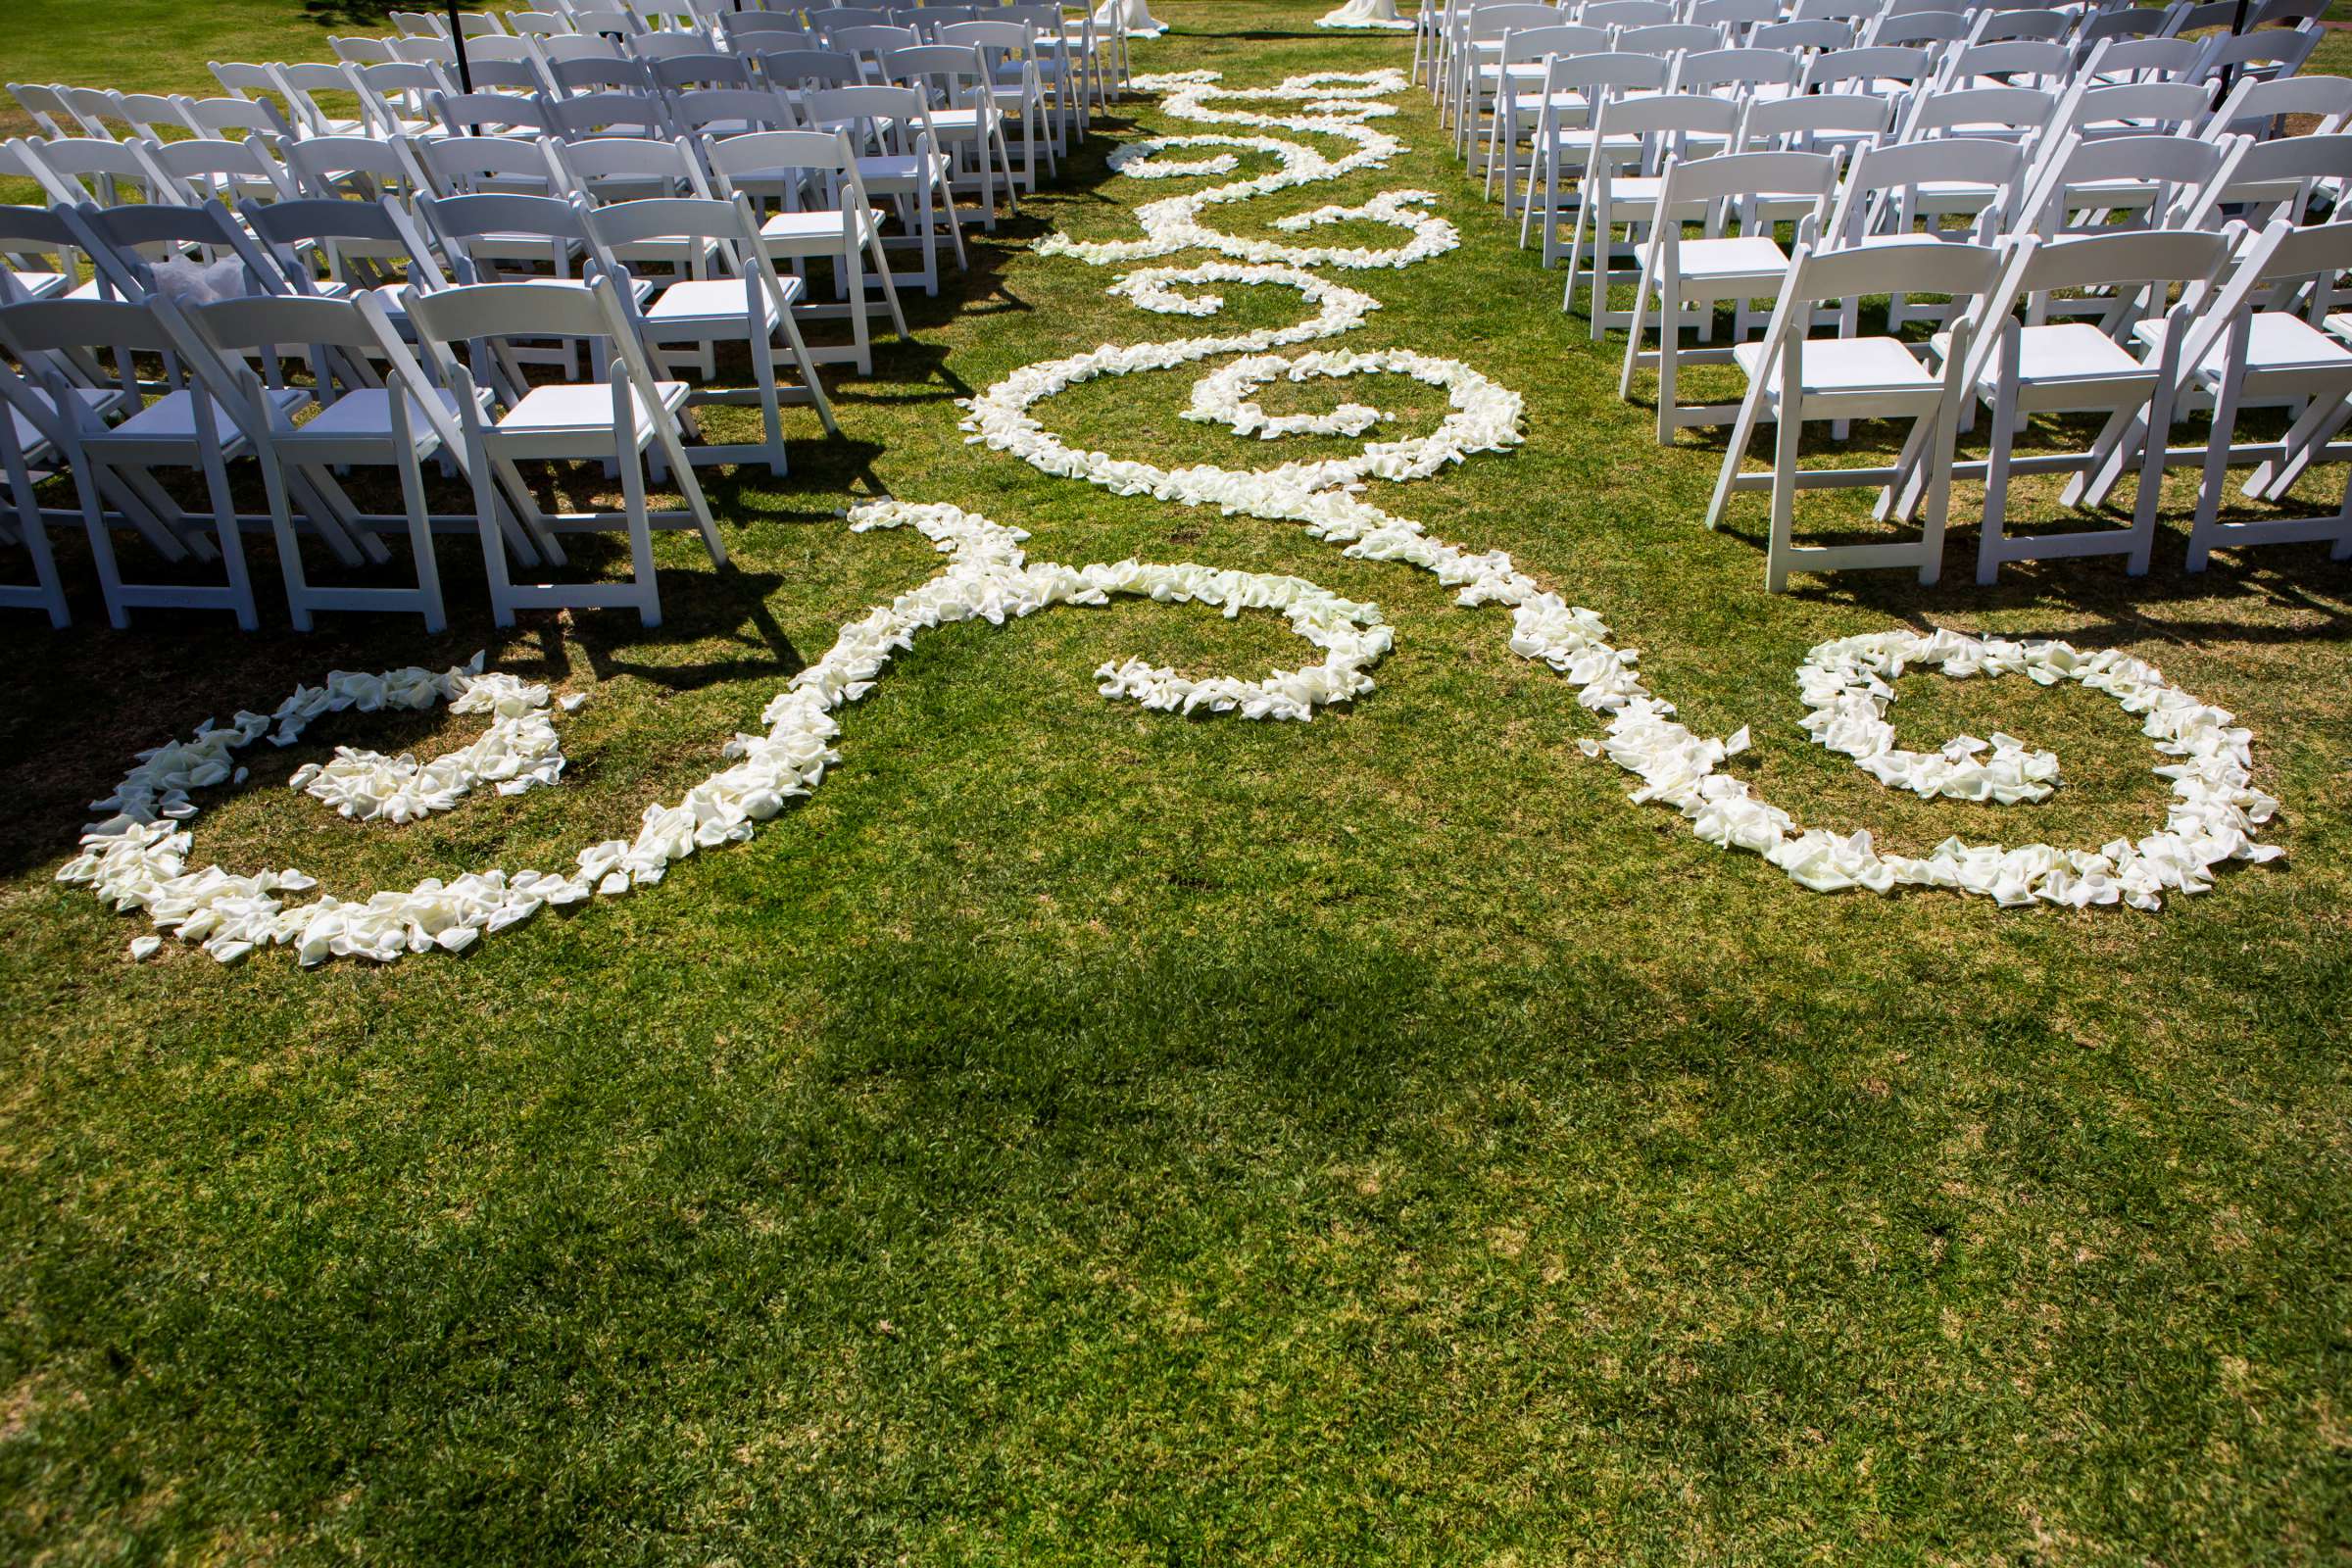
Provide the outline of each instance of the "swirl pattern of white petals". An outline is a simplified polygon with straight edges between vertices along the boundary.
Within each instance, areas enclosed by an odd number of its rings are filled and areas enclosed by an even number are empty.
[[[1887,785],[1924,795],[2010,804],[2045,799],[2057,783],[2057,759],[2005,735],[1956,738],[1933,755],[1898,750],[1886,714],[1906,664],[1958,676],[2019,672],[2043,685],[2069,679],[2114,695],[2171,761],[2155,768],[2175,792],[2163,831],[2087,850],[1942,843],[1923,857],[1880,853],[1867,834],[1807,829],[1721,768],[1749,744],[1744,727],[1727,740],[1695,736],[1638,678],[1636,652],[1616,647],[1596,613],[1565,603],[1498,551],[1474,555],[1362,500],[1366,481],[1421,478],[1468,455],[1518,444],[1520,400],[1460,362],[1402,352],[1268,358],[1268,350],[1345,333],[1362,322],[1379,302],[1302,271],[1310,266],[1361,269],[1408,265],[1452,243],[1395,253],[1279,252],[1204,229],[1199,209],[1382,164],[1402,145],[1362,125],[1376,108],[1361,101],[1403,85],[1395,72],[1295,77],[1267,90],[1221,92],[1208,72],[1159,77],[1172,116],[1346,137],[1357,150],[1339,161],[1266,137],[1170,136],[1140,144],[1143,159],[1163,148],[1228,145],[1274,154],[1280,172],[1138,209],[1148,241],[1046,247],[1099,265],[1168,253],[1177,238],[1259,264],[1147,270],[1121,278],[1110,290],[1152,312],[1207,318],[1223,308],[1219,295],[1177,293],[1177,285],[1262,284],[1296,288],[1318,314],[1294,327],[1114,347],[1025,367],[969,402],[968,437],[1054,472],[1114,491],[1299,524],[1351,556],[1417,565],[1456,590],[1458,604],[1510,607],[1512,651],[1568,675],[1585,707],[1609,715],[1605,738],[1579,743],[1641,778],[1632,800],[1673,805],[1706,843],[1759,854],[1808,889],[1941,887],[2014,904],[2159,906],[2164,892],[2202,893],[2224,861],[2275,859],[2280,852],[2253,841],[2278,805],[2253,785],[2248,734],[2229,714],[2170,686],[2153,666],[2116,652],[2082,653],[2066,645],[1890,631],[1817,647],[1800,673],[1808,732]],[[1232,354],[1252,356],[1197,380],[1187,417],[1217,420],[1248,436],[1365,434],[1382,416],[1361,404],[1314,416],[1269,416],[1246,395],[1272,379],[1397,371],[1448,388],[1453,414],[1428,438],[1368,443],[1358,456],[1241,471],[1203,465],[1175,469],[1072,448],[1045,428],[1031,410],[1071,385]],[[1122,172],[1152,177],[1229,172],[1236,165],[1221,160],[1186,165],[1124,163]],[[1295,119],[1213,110],[1214,101],[1308,99]],[[1396,211],[1412,193],[1389,193],[1355,209],[1324,209],[1276,226]],[[1353,81],[1346,126],[1332,111],[1344,83]]]
[[[1375,100],[1406,89],[1404,74],[1388,70],[1370,73],[1321,73],[1290,78],[1272,89],[1221,89],[1216,72],[1197,71],[1136,77],[1136,88],[1162,91],[1169,114],[1197,122],[1320,134],[1352,143],[1352,150],[1335,160],[1300,142],[1267,136],[1210,133],[1154,138],[1123,145],[1108,160],[1113,172],[1149,179],[1231,173],[1240,164],[1231,151],[1200,160],[1155,164],[1156,155],[1168,149],[1224,148],[1270,155],[1279,166],[1271,172],[1143,205],[1133,213],[1148,237],[1138,240],[1086,243],[1051,234],[1037,246],[1039,255],[1068,254],[1095,265],[1142,261],[1195,249],[1210,250],[1242,261],[1295,267],[1403,268],[1459,247],[1459,233],[1449,221],[1415,210],[1436,201],[1435,193],[1413,190],[1384,192],[1367,203],[1287,216],[1272,225],[1289,234],[1343,221],[1365,221],[1396,228],[1411,236],[1400,248],[1316,247],[1228,234],[1201,221],[1202,211],[1385,166],[1405,144],[1367,122],[1396,114],[1395,107]],[[1303,99],[1302,113],[1281,116],[1224,105]]]
[[[867,504],[851,514],[856,531],[910,525],[952,559],[941,573],[843,627],[825,656],[800,672],[762,712],[765,735],[739,734],[723,751],[731,763],[690,790],[677,806],[649,805],[635,840],[608,840],[579,852],[569,872],[480,870],[352,901],[330,895],[290,906],[284,895],[315,890],[318,879],[294,869],[236,874],[217,865],[191,869],[193,791],[244,779],[232,754],[265,735],[285,746],[324,712],[425,709],[446,698],[455,711],[493,711],[493,728],[448,767],[387,765],[370,754],[339,753],[336,762],[298,769],[292,784],[362,819],[414,820],[488,779],[506,793],[553,780],[563,761],[546,714],[547,689],[472,668],[332,674],[321,688],[300,688],[271,715],[241,711],[226,729],[204,723],[192,738],[143,754],[113,796],[93,807],[115,814],[89,825],[59,881],[87,884],[119,912],[142,911],[155,926],[232,963],[264,945],[289,945],[305,966],[347,956],[383,962],[435,949],[453,953],[540,911],[660,883],[670,864],[700,850],[746,840],[790,800],[808,796],[837,758],[835,710],[867,696],[887,662],[928,627],[977,619],[1000,625],[1055,605],[1103,606],[1115,595],[1279,613],[1321,659],[1254,680],[1192,675],[1131,658],[1097,669],[1101,694],[1163,710],[1228,712],[1251,719],[1308,720],[1317,708],[1370,691],[1368,668],[1390,650],[1392,634],[1374,607],[1347,601],[1298,577],[1132,561],[1079,567],[1025,561],[1022,532],[946,505]],[[144,935],[131,945],[135,959],[152,956],[161,941]]]
[[[1567,675],[1583,707],[1608,716],[1603,737],[1578,743],[1639,778],[1631,800],[1673,806],[1705,843],[1758,854],[1810,890],[1943,887],[2015,905],[2159,906],[2163,894],[2206,892],[2217,865],[2278,856],[2253,839],[2278,804],[2253,785],[2248,732],[2128,655],[1938,632],[1876,632],[1816,647],[1798,673],[1807,733],[1891,788],[2001,804],[2043,800],[2057,784],[2056,759],[2004,735],[1958,738],[1933,754],[1901,751],[1886,716],[1906,669],[2074,682],[2114,697],[2155,744],[2175,796],[2162,831],[2082,851],[1945,842],[1922,857],[1878,852],[1868,835],[1808,830],[1723,768],[1749,741],[1694,735],[1644,683],[1600,617],[1544,587],[1500,551],[1472,553],[1364,500],[1371,480],[1401,484],[1520,442],[1521,398],[1461,362],[1406,351],[1271,353],[1355,330],[1380,302],[1304,269],[1396,267],[1397,253],[1300,250],[1265,260],[1222,236],[1175,243],[1182,227],[1163,211],[1144,248],[1056,246],[1095,264],[1201,243],[1234,259],[1130,272],[1109,290],[1151,314],[1204,318],[1223,310],[1220,286],[1291,288],[1313,314],[1290,325],[1099,349],[1019,368],[967,403],[966,439],[1116,492],[1297,524],[1353,558],[1416,565],[1455,591],[1459,605],[1508,607],[1512,652]],[[323,713],[426,709],[438,702],[494,716],[482,740],[430,763],[349,751],[296,773],[293,786],[359,819],[405,822],[451,807],[484,781],[507,793],[556,782],[564,760],[543,689],[479,667],[333,675],[264,714],[249,712],[140,756],[58,876],[225,962],[282,944],[305,964],[463,949],[540,910],[648,887],[696,851],[747,840],[838,761],[839,710],[867,696],[890,660],[929,627],[982,619],[998,626],[1057,605],[1100,606],[1120,595],[1279,613],[1319,658],[1256,680],[1189,674],[1130,658],[1096,670],[1100,693],[1156,710],[1293,721],[1365,693],[1393,636],[1378,612],[1295,577],[1132,561],[1076,567],[1025,559],[1022,532],[952,507],[891,501],[853,511],[854,530],[911,526],[950,559],[941,572],[841,627],[830,648],[765,706],[761,733],[736,735],[719,768],[672,805],[648,805],[635,837],[589,845],[565,871],[483,869],[350,899],[322,893],[304,871],[192,868],[194,792],[246,779],[233,755],[264,736],[287,746]],[[1205,464],[1173,468],[1069,446],[1035,417],[1037,405],[1079,383],[1239,355],[1196,382],[1187,416],[1257,436],[1370,434],[1387,416],[1358,403],[1322,415],[1269,416],[1251,397],[1270,382],[1400,373],[1446,391],[1449,412],[1426,436],[1367,442],[1355,455],[1238,470]],[[1247,121],[1346,138],[1359,151],[1341,161],[1276,142],[1280,187],[1378,164],[1399,145],[1361,126],[1400,74],[1297,77],[1274,88],[1211,95],[1207,73],[1166,79],[1174,112],[1226,120],[1211,100],[1308,99],[1306,116]],[[1415,193],[1390,193],[1360,207],[1301,215],[1293,226],[1414,206]],[[1410,224],[1425,256],[1456,244],[1451,228],[1427,218]],[[143,934],[131,956],[151,956],[161,939]],[[1168,177],[1167,164],[1128,172]]]

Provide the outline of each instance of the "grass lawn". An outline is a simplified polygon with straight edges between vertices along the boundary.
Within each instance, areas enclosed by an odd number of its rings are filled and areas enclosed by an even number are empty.
[[[1348,558],[1292,527],[1118,497],[961,442],[953,402],[1040,358],[1295,318],[1287,290],[1238,290],[1213,327],[1107,299],[1112,270],[1026,253],[1039,234],[1131,238],[1133,205],[1188,187],[1109,177],[1102,137],[976,254],[966,289],[913,305],[918,337],[838,391],[844,441],[792,413],[793,476],[713,479],[734,567],[664,539],[662,629],[619,613],[542,615],[495,632],[470,549],[442,549],[454,630],[343,614],[292,635],[258,547],[266,630],[156,612],[117,634],[87,592],[69,634],[11,619],[0,726],[0,1560],[27,1562],[2341,1564],[2352,1549],[2352,567],[2286,546],[2182,572],[2187,475],[2144,579],[2112,559],[2010,568],[1997,590],[1973,588],[1975,488],[1962,487],[1942,587],[1860,572],[1763,593],[1763,498],[1742,497],[1724,534],[1698,526],[1721,448],[1695,432],[1664,452],[1584,325],[1447,158],[1424,97],[1400,94],[1394,166],[1211,215],[1224,229],[1410,185],[1437,190],[1463,249],[1404,271],[1334,274],[1387,307],[1334,346],[1458,356],[1527,399],[1525,447],[1374,498],[1598,610],[1701,734],[1755,728],[1738,771],[1804,820],[1920,852],[1945,836],[2088,845],[2160,827],[2167,792],[2133,721],[2088,691],[1912,678],[1893,716],[1907,746],[1998,726],[2061,753],[2067,783],[2046,805],[2000,808],[1894,797],[1801,733],[1793,668],[1824,638],[1925,624],[2127,648],[2249,725],[2286,857],[2149,914],[1804,892],[1758,858],[1713,850],[1574,744],[1600,731],[1564,681],[1508,654],[1500,612],[1463,610],[1428,575]],[[1372,695],[1305,725],[1177,718],[1100,699],[1091,671],[1115,657],[1255,674],[1300,648],[1272,618],[1140,605],[927,633],[844,718],[843,760],[804,808],[646,890],[390,968],[124,955],[138,925],[50,878],[135,752],[335,669],[490,662],[579,694],[564,784],[395,830],[344,822],[281,786],[334,744],[441,749],[478,719],[327,720],[204,812],[199,858],[306,868],[360,889],[490,864],[554,866],[692,784],[839,626],[937,569],[920,538],[847,532],[842,508],[873,494],[955,503],[1030,530],[1033,560],[1190,560],[1298,574],[1383,608],[1397,636]],[[365,19],[319,0],[12,0],[0,24],[0,77],[200,91],[207,58],[315,58]],[[1233,86],[1406,60],[1409,42],[1309,29],[1328,0],[1154,0],[1178,34],[1137,47],[1141,69],[1218,68]],[[1350,442],[1257,444],[1182,419],[1190,370],[1081,386],[1038,411],[1077,446],[1243,466]],[[1443,396],[1391,377],[1267,391],[1274,413],[1372,401],[1428,429]],[[1172,125],[1138,101],[1113,135]],[[2332,506],[2328,470],[2294,504]]]

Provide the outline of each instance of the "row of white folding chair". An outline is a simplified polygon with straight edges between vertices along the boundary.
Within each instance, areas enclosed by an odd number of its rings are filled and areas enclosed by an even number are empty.
[[[2285,296],[2352,270],[2352,222],[2299,230],[2281,219],[2241,247],[2242,228],[2014,237],[1994,247],[1909,237],[1883,246],[1838,250],[1799,244],[1765,339],[1734,354],[1748,380],[1706,521],[1715,528],[1737,490],[1772,490],[1767,586],[1781,591],[1790,571],[1915,565],[1924,584],[1936,580],[1952,480],[1982,478],[1986,486],[1977,580],[1989,583],[2009,561],[2123,554],[2133,575],[2148,569],[2166,466],[2194,466],[2203,469],[2186,561],[2200,570],[2215,548],[2318,539],[2352,557],[2352,486],[2333,514],[2222,521],[2220,496],[2230,465],[2262,464],[2248,490],[2277,500],[2313,462],[2352,458],[2328,440],[2352,415],[2352,350],[2287,311],[2257,311],[2263,290]],[[1901,287],[1953,296],[1954,323],[1928,346],[1932,367],[1895,336],[1809,338],[1818,307]],[[1917,539],[1861,545],[1798,547],[1792,536],[1795,493],[1816,486],[1882,486],[1879,517],[1923,521]],[[2020,474],[2072,473],[2064,503],[2093,507],[2134,469],[2140,481],[2131,524],[2018,536],[2006,529],[2008,486]],[[1805,470],[1798,460],[1805,421],[1908,417],[1914,426],[1895,465]],[[2017,456],[2013,445],[2022,422],[2035,413],[2101,414],[2106,424],[2088,450]],[[2234,442],[2235,412],[2246,400],[2310,402],[2284,442]],[[2102,322],[2037,322],[2035,303],[2084,288],[2102,289],[2110,307]],[[2167,449],[2165,432],[2196,394],[2214,406],[2211,439],[2199,447]],[[1992,411],[1991,448],[1985,460],[1954,464],[1952,445],[1971,406]],[[1772,471],[1745,473],[1741,462],[1757,422],[1779,424]]]
[[[1867,149],[1839,198],[1839,153],[1751,152],[1668,161],[1649,197],[1650,233],[1639,249],[1642,266],[1620,376],[1620,395],[1630,397],[1637,369],[1653,366],[1658,373],[1657,433],[1662,445],[1683,425],[1723,423],[1733,411],[1723,406],[1681,406],[1676,397],[1680,367],[1735,359],[1743,346],[1750,301],[1775,298],[1788,262],[1773,232],[1775,222],[1807,222],[1816,247],[1855,248],[1966,238],[1940,230],[1939,218],[1980,203],[1977,239],[2001,231],[2050,237],[2107,226],[2117,214],[2137,214],[2136,227],[2186,228],[2210,220],[2250,145],[2241,137],[2211,143],[2184,136],[2135,136],[2087,141],[2070,135],[2037,174],[2005,143],[1969,139]],[[1718,304],[1735,305],[1732,347],[1685,348],[1680,339],[1687,324],[1707,340]],[[1601,311],[1608,262],[1596,216],[1594,313]],[[1894,330],[1906,319],[1908,289],[1891,286]],[[1654,303],[1659,323],[1658,349],[1644,349],[1642,337]],[[1706,223],[1702,236],[1686,241],[1681,230],[1692,219]],[[1840,318],[1850,332],[1855,316],[1849,303]],[[1924,218],[1930,227],[1915,235],[1911,222]],[[1910,200],[1921,190],[1935,195],[1931,203]]]
[[[608,263],[580,282],[506,283],[412,292],[406,304],[435,372],[421,372],[373,293],[338,299],[263,296],[181,314],[169,300],[38,302],[0,309],[0,342],[27,368],[27,377],[0,374],[12,420],[1,434],[21,534],[34,558],[37,582],[30,598],[62,624],[65,609],[29,471],[48,460],[73,474],[111,618],[120,626],[132,607],[159,605],[231,609],[248,628],[256,619],[225,466],[247,455],[260,459],[291,613],[302,629],[315,609],[416,610],[438,630],[442,611],[418,463],[444,452],[470,477],[496,617],[507,624],[517,607],[626,605],[659,621],[649,532],[654,526],[693,525],[719,564],[725,556],[692,471],[694,460],[731,461],[743,452],[690,452],[681,438],[685,384],[658,378],[642,344],[721,333],[750,337],[764,368],[760,395],[771,439],[747,453],[781,452],[768,349],[776,328],[785,331],[829,431],[833,422],[791,329],[788,287],[748,245],[742,280],[673,283],[646,310]],[[405,523],[417,564],[415,589],[319,588],[307,582],[293,521],[295,506],[352,563],[350,523],[361,520],[328,469],[360,462],[400,466]],[[628,203],[589,216],[581,230],[600,243],[749,234],[749,212],[740,201]],[[544,515],[514,463],[543,457],[618,463],[626,501],[622,514]],[[632,576],[625,584],[514,584],[512,564],[562,564],[556,529],[609,526],[616,520],[631,536]],[[594,337],[611,371],[603,385],[531,386],[511,370],[498,350],[514,339]],[[167,557],[221,559],[227,581],[214,586],[124,583],[110,537],[117,522],[139,528]],[[211,541],[153,477],[167,467],[196,468],[212,496]],[[688,503],[678,514],[648,512],[642,463],[657,452]],[[163,401],[144,407],[128,355],[160,351],[170,378]],[[313,390],[288,388],[275,362],[278,344],[307,345]],[[380,359],[393,372],[377,387],[368,367]],[[450,350],[461,340],[473,343],[467,368]],[[76,384],[52,368],[63,363],[84,369]],[[247,353],[264,358],[259,378],[242,365]],[[358,541],[381,561],[381,544],[364,532]],[[119,367],[110,384],[101,363],[111,354]],[[315,402],[324,406],[316,418],[295,422]]]

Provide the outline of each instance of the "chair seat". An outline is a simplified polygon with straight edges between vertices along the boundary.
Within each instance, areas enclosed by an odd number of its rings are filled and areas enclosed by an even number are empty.
[[[2000,194],[2001,187],[1993,183],[1964,180],[1926,180],[1914,186],[1914,207],[1932,203],[1941,205],[1964,201],[1979,206],[1988,204]]]
[[[910,191],[915,190],[928,179],[935,179],[950,166],[943,155],[934,153],[926,155],[891,155],[860,157],[856,160],[860,178],[870,191],[878,187],[888,191],[903,187]]]
[[[687,279],[667,285],[644,313],[650,335],[669,341],[673,333],[679,336],[696,335],[684,329],[719,328],[729,333],[741,333],[746,326],[748,308],[745,282],[742,278]],[[780,315],[764,289],[758,292],[764,324],[772,328]],[[797,297],[802,283],[798,277],[782,278],[789,299]]]
[[[26,296],[37,299],[44,298],[67,291],[74,281],[63,273],[9,270],[9,280]]]
[[[1715,283],[1750,279],[1766,285],[1776,284],[1786,277],[1789,264],[1788,256],[1774,240],[1759,235],[1687,240],[1679,245],[1679,266],[1684,283]]]
[[[2248,375],[2325,371],[2352,371],[2352,349],[2313,327],[2300,317],[2282,312],[2259,312],[2253,317],[2247,354]],[[2228,360],[2229,340],[2226,334],[2208,351],[2197,371],[2208,384],[2217,383]],[[2170,322],[2163,318],[2152,318],[2135,324],[2132,335],[2152,351],[2160,351]]]
[[[761,226],[760,237],[772,254],[780,250],[794,255],[816,255],[839,251],[849,239],[852,225],[839,209],[817,210],[773,214]],[[856,224],[855,242],[862,244],[878,228],[883,214],[868,208],[862,220]]]
[[[165,395],[119,424],[84,438],[86,445],[97,447],[115,443],[193,443],[196,437],[193,395],[183,389]],[[215,434],[224,449],[240,448],[245,439],[230,413],[217,398],[211,404]],[[309,392],[291,387],[268,390],[267,396],[273,408],[289,417],[312,400]]]
[[[577,434],[610,438],[613,431],[613,405],[611,385],[600,383],[566,384],[535,386],[495,424],[496,434],[511,437],[546,437]],[[659,381],[655,386],[663,409],[674,413],[685,401],[689,390],[684,382]],[[629,393],[636,430],[641,442],[650,436],[651,418],[641,395],[631,386]]]
[[[387,388],[357,388],[323,408],[313,418],[276,438],[280,446],[297,450],[308,443],[319,445],[390,441],[391,436],[390,394]],[[412,443],[421,456],[439,444],[422,405],[412,393],[407,399]],[[443,388],[431,388],[429,392],[452,421],[460,408],[455,393]],[[490,393],[477,389],[476,399],[486,410]]]
[[[1886,336],[1807,340],[1802,357],[1802,389],[1806,395],[1936,392],[1941,383],[1900,341]],[[1735,345],[1732,358],[1752,380],[1770,346],[1759,340]],[[1767,385],[1778,393],[1780,369],[1776,359]]]
[[[2089,387],[2113,383],[2153,382],[2156,371],[2089,322],[2064,322],[2024,327],[2019,337],[2019,382],[2041,388],[2074,385]],[[1979,393],[1989,400],[1998,384],[1998,366],[1989,366],[1978,384]],[[1939,359],[1949,351],[1950,333],[1938,331],[1931,340]]]
[[[129,395],[119,389],[97,388],[74,388],[74,397],[87,413],[103,417],[127,402]],[[46,438],[23,413],[10,405],[8,412],[20,450],[29,459],[35,457],[47,447]],[[54,403],[48,394],[36,388],[26,388],[27,392],[45,407],[54,410]]]

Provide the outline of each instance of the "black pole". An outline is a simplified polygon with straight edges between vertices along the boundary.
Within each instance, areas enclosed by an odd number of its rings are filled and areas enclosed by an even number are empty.
[[[2230,35],[2233,38],[2243,35],[2248,18],[2249,0],[2236,0]],[[2226,102],[2233,83],[2235,69],[2233,65],[2225,65],[2220,76],[2219,98]]]
[[[462,91],[469,95],[472,91],[465,32],[460,12],[459,0],[448,0],[447,9]],[[2240,0],[2241,11],[2245,0]]]

